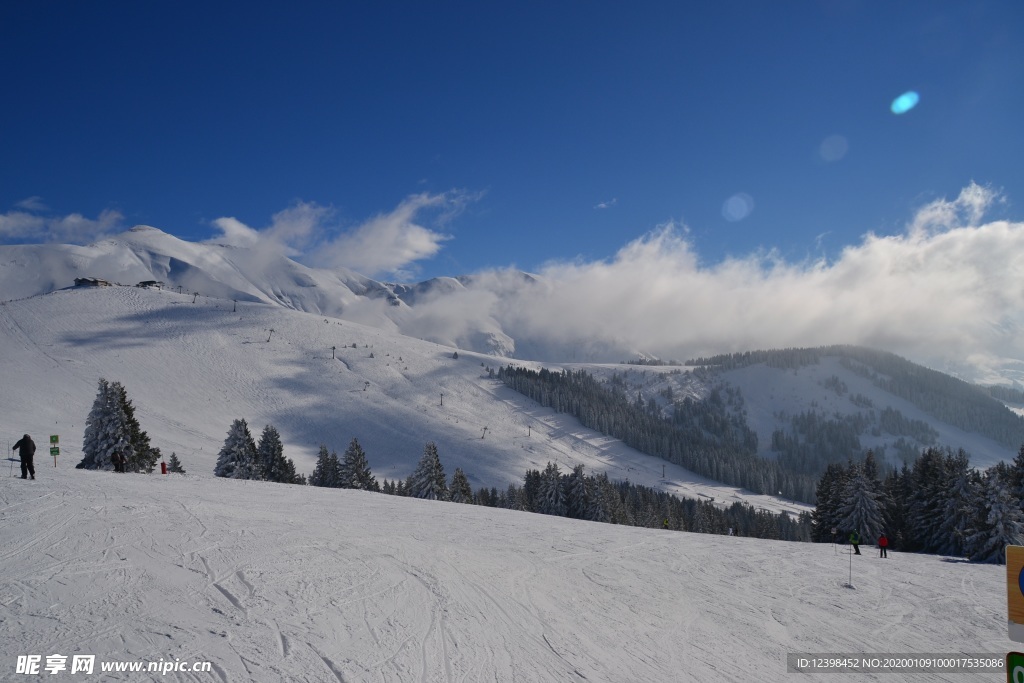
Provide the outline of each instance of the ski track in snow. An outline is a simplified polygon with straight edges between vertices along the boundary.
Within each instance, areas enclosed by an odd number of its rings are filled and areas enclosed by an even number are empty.
[[[1004,653],[1015,646],[1005,639],[1005,568],[895,553],[883,561],[868,546],[853,562],[853,590],[846,587],[851,559],[845,548],[619,527],[480,507],[390,497],[376,494],[186,476],[130,475],[41,467],[36,481],[1,478],[0,615],[5,634],[0,679],[11,679],[16,654],[89,653],[104,661],[209,660],[213,673],[171,673],[151,679],[112,674],[102,680],[237,681],[703,681],[787,680],[785,653]],[[900,676],[909,681],[963,681],[964,674]],[[856,680],[896,681],[890,674],[863,675]],[[800,680],[832,680],[831,676],[806,674]]]

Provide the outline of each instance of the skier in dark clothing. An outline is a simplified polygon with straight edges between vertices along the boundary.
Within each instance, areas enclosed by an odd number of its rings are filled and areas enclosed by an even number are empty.
[[[861,539],[860,535],[858,531],[855,530],[850,533],[849,540],[854,550],[854,554],[860,555],[859,546]]]
[[[878,545],[880,552],[880,558],[887,558],[887,554],[888,540],[884,533],[878,538]]]
[[[112,456],[112,463],[114,466],[114,471],[120,473],[124,473],[127,459],[123,450],[116,450]]]
[[[25,434],[12,448],[19,451],[21,462],[22,479],[27,479],[31,474],[31,479],[35,479],[35,472],[33,459],[36,447],[33,441],[29,435]]]

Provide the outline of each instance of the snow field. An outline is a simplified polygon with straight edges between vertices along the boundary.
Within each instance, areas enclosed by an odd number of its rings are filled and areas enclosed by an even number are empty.
[[[98,660],[211,661],[214,673],[169,673],[159,681],[708,681],[787,680],[786,653],[1003,653],[1015,646],[1006,640],[1005,569],[895,553],[885,561],[868,545],[852,561],[854,590],[846,587],[851,559],[843,548],[612,526],[510,511],[358,492],[176,475],[125,475],[48,466],[43,462],[34,481],[0,477],[0,565],[0,620],[5,634],[0,679],[10,680],[17,654],[95,654]],[[898,676],[901,681],[964,681],[965,674]],[[896,681],[890,674],[864,675],[856,680]],[[826,674],[804,674],[800,680],[833,680]],[[102,680],[149,680],[124,674]]]

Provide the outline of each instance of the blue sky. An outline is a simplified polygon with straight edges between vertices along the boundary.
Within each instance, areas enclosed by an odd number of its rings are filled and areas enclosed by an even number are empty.
[[[145,223],[190,240],[263,231],[291,234],[293,254],[310,259],[326,239],[356,245],[376,240],[382,225],[392,230],[382,244],[403,255],[344,264],[385,279],[451,275],[510,265],[534,271],[549,261],[604,261],[638,238],[670,223],[703,265],[774,249],[789,263],[837,255],[869,233],[902,234],[919,208],[944,197],[952,200],[973,181],[999,193],[994,218],[1019,216],[1013,202],[1023,202],[1024,2],[862,2],[855,0],[723,2],[368,3],[17,2],[0,7],[0,78],[6,95],[0,111],[0,242],[87,241],[103,232]],[[901,116],[889,111],[893,99],[910,89],[920,94],[920,104]],[[299,235],[278,224],[299,216]]]

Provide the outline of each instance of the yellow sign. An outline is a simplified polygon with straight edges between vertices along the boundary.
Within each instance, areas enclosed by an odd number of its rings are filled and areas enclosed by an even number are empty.
[[[1024,642],[1024,546],[1007,545],[1006,550],[1006,564],[1008,615],[1008,631],[1009,639],[1018,642]]]

